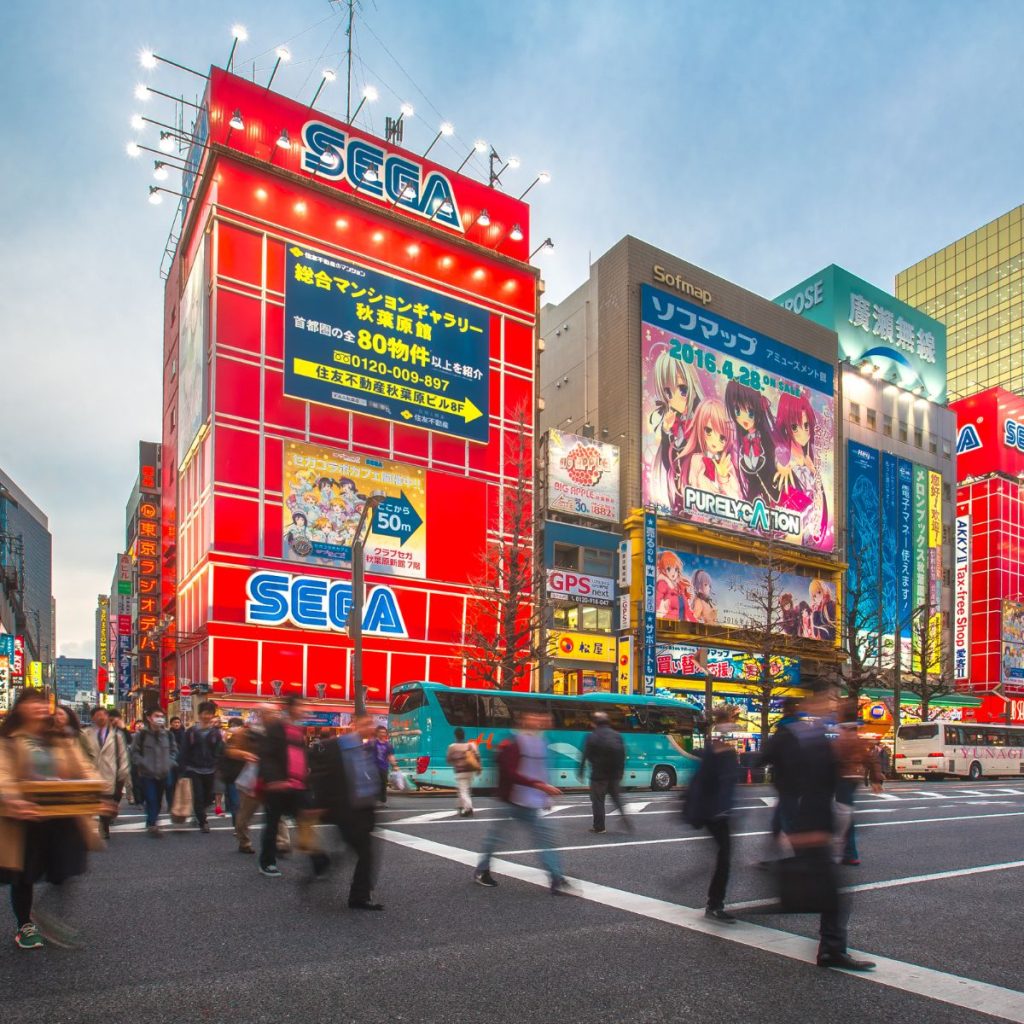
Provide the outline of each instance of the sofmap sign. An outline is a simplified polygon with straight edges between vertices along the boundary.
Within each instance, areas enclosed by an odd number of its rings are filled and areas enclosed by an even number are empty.
[[[303,629],[347,631],[353,595],[351,582],[319,577],[296,576],[276,571],[260,571],[252,574],[247,581],[246,623],[272,626],[293,625]],[[407,637],[407,632],[396,595],[387,585],[378,585],[369,590],[365,602],[362,627],[363,633],[391,637]]]
[[[482,308],[300,245],[290,245],[286,255],[284,349],[284,391],[289,396],[470,440],[488,441],[490,315]]]
[[[620,518],[619,509],[620,454],[619,447],[551,429],[548,434],[548,507],[552,510],[617,524]]]
[[[868,362],[881,368],[885,377],[912,391],[919,388],[925,397],[940,404],[946,402],[946,326],[913,307],[839,267],[831,265],[775,299],[776,303],[836,332],[839,340],[839,356],[856,364]]]
[[[584,603],[610,604],[614,596],[614,581],[610,578],[577,573],[565,570],[547,570],[547,592],[557,598],[577,598]]]
[[[833,365],[667,293],[641,286],[643,383],[643,501],[670,517],[759,537],[772,536],[786,543],[817,552],[831,552],[835,544],[834,469],[835,430]]]

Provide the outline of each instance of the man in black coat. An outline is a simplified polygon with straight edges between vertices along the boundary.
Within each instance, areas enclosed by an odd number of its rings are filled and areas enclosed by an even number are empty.
[[[592,833],[605,833],[606,796],[611,796],[614,804],[621,814],[624,827],[630,831],[631,826],[621,799],[620,785],[624,774],[625,754],[624,745],[621,735],[612,728],[607,713],[598,712],[593,715],[593,728],[585,742],[578,775],[582,782],[587,762],[591,765],[590,788],[593,816]]]
[[[322,820],[337,827],[344,842],[353,850],[357,859],[349,894],[348,906],[353,909],[380,911],[384,909],[382,904],[373,901],[372,892],[375,880],[375,855],[372,834],[375,824],[375,811],[380,782],[373,746],[369,743],[375,733],[375,723],[368,715],[353,720],[352,731],[324,744],[319,751],[311,752],[311,776],[312,804],[321,814]],[[313,874],[315,878],[325,877],[331,861],[326,853],[313,854]]]

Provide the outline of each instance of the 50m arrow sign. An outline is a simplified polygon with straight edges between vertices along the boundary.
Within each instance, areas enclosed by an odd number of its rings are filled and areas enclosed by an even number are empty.
[[[388,498],[381,502],[374,511],[373,532],[381,536],[391,537],[399,539],[401,547],[422,526],[422,518],[407,497],[403,490],[399,498]]]

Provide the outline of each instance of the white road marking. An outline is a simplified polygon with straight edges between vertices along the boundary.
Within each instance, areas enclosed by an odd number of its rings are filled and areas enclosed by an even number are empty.
[[[946,879],[1020,868],[1024,868],[1024,860],[945,871],[860,884],[843,887],[840,891],[847,893],[864,892],[898,887]],[[729,904],[729,909],[735,911],[770,906],[777,903],[777,899],[762,899]]]
[[[898,801],[902,799],[899,795],[892,793],[882,792],[877,794],[873,794],[874,800],[891,801]]]
[[[405,824],[413,824],[439,821],[454,818],[458,815],[457,809],[450,809],[448,810],[431,812],[410,816],[410,817],[393,820],[388,823],[392,825]]]
[[[639,813],[649,806],[652,801],[646,801],[642,802],[632,803],[625,804],[625,809],[627,813]],[[673,813],[670,811],[659,811],[651,813]]]
[[[762,796],[758,798],[767,806],[770,807],[774,807],[778,802],[778,798],[774,796]]]
[[[642,917],[809,964],[816,963],[817,941],[777,929],[741,922],[727,928],[709,921],[700,910],[578,879],[568,879],[577,889],[580,898]],[[1024,1024],[1024,993],[888,958],[851,951],[854,956],[868,956],[877,963],[876,971],[854,975],[859,979],[973,1011]],[[477,853],[403,833],[383,829],[377,835],[389,842],[471,867],[476,865]],[[489,867],[492,873],[545,887],[549,884],[547,874],[539,868],[493,858]]]
[[[544,813],[547,816],[553,815],[560,811],[580,805],[574,804],[562,804],[558,805],[556,804],[547,809]]]

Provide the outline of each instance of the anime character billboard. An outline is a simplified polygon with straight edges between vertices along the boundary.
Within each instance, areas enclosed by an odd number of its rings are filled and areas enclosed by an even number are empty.
[[[769,537],[816,552],[831,552],[835,546],[834,469],[835,428],[832,365],[667,293],[642,285],[643,445],[643,493],[645,505],[655,505],[661,514],[729,530]]]

